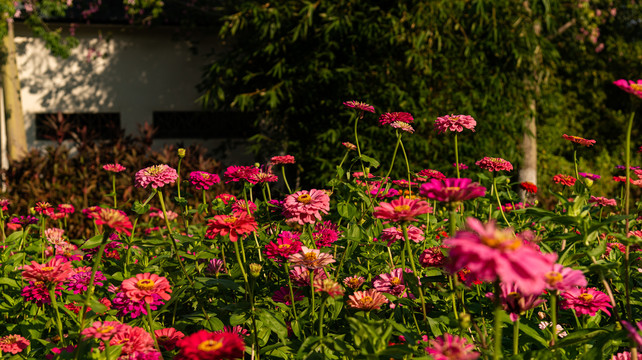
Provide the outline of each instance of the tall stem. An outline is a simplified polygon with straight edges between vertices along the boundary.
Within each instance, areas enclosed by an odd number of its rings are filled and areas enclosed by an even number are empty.
[[[112,173],[111,177],[112,179],[112,193],[114,205],[114,209],[117,209],[117,203],[116,184],[116,180],[115,182],[116,177],[115,174]]]
[[[62,324],[58,307],[58,304],[56,298],[55,289],[56,285],[55,283],[50,285],[49,285],[48,289],[52,307],[53,307],[55,315],[56,325],[59,337],[61,342],[64,343],[63,330]]]
[[[403,153],[407,171],[407,177],[409,189],[409,195],[412,196],[411,176],[411,175],[408,158],[402,141],[401,140],[401,135],[399,139],[402,152]]]
[[[292,194],[292,191],[287,180],[284,167],[285,166],[281,166],[281,169],[284,182],[287,188],[289,193]]]
[[[355,119],[354,132],[355,139],[355,143],[359,157],[360,162],[363,174],[366,176],[365,168],[363,164],[363,161],[361,157],[362,156],[358,136],[358,122],[361,116],[357,115]]]
[[[392,171],[396,157],[397,152],[400,144],[401,142],[401,136],[398,132],[397,135],[397,140],[396,144],[389,169],[386,175],[383,179],[381,184],[378,189],[377,192],[374,197],[376,199],[378,196],[383,186],[383,184],[388,182],[389,181],[389,177]]]
[[[458,139],[457,134],[455,131],[454,138],[455,153],[456,165],[456,170],[457,178],[460,178],[459,160],[458,157]]]
[[[156,336],[154,330],[152,315],[152,311],[151,310],[149,302],[145,302],[146,309],[147,315],[146,315],[149,328],[149,331],[153,339],[155,348],[160,353],[161,353]],[[162,356],[161,354],[161,358],[162,360]]]
[[[633,111],[629,119],[626,137],[626,147],[625,151],[626,159],[626,177],[625,190],[626,194],[625,201],[625,215],[627,216],[625,222],[625,233],[628,237],[630,222],[629,224],[630,204],[630,165],[631,149],[630,151],[631,143],[631,134],[633,122],[635,115],[635,111]],[[632,322],[632,314],[630,298],[629,264],[630,256],[630,245],[627,244],[625,254],[624,264],[625,266],[625,281],[626,305],[627,319]]]
[[[417,276],[419,279],[419,273],[418,273],[415,265],[414,258],[411,247],[410,242],[408,235],[407,224],[402,224],[402,229],[405,242],[405,246],[407,251],[413,273],[413,276]],[[422,289],[421,285],[418,285],[419,296],[422,307],[422,313],[424,317],[424,322],[428,321],[427,320],[427,314],[425,300],[423,293],[423,289]],[[406,271],[402,268],[402,274]]]
[[[299,321],[298,320],[295,303],[293,290],[292,281],[290,277],[289,266],[290,265],[286,262],[285,264],[286,274],[288,281],[289,292],[292,305],[292,310],[295,321]]]
[[[495,299],[494,322],[494,345],[493,360],[502,359],[502,325],[501,318],[503,310],[500,297],[501,293],[500,285],[499,280],[494,281],[495,295]]]
[[[512,226],[511,225],[509,221],[507,219],[503,210],[503,208],[498,194],[499,192],[496,183],[496,179],[494,175],[493,177],[493,184],[497,201],[501,214],[508,227]]]
[[[518,317],[513,324],[513,354],[516,355],[519,353],[519,324],[520,320],[519,317]]]

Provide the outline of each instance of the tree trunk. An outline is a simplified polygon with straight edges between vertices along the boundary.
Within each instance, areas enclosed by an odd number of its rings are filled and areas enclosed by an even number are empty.
[[[6,56],[6,61],[2,68],[2,79],[4,91],[5,111],[6,113],[8,149],[10,161],[17,161],[22,159],[27,153],[27,144],[25,127],[20,94],[20,86],[15,46],[13,22],[9,21],[7,25],[8,31],[3,40],[3,51]]]
[[[536,100],[532,98],[529,105],[530,111],[530,116],[525,118],[523,122],[523,138],[522,142],[523,160],[520,168],[519,177],[520,182],[530,182],[537,185],[537,142],[536,115],[537,111],[536,104]]]

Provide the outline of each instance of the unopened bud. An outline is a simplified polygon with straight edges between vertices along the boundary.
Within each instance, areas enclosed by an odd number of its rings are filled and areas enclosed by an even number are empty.
[[[593,180],[589,179],[585,179],[585,185],[589,188],[591,188],[594,183]]]
[[[179,158],[184,158],[186,154],[186,150],[183,148],[179,148],[177,151]]]
[[[255,278],[259,276],[262,269],[262,265],[254,263],[250,263],[249,266],[251,276]]]
[[[461,329],[467,329],[470,327],[471,323],[471,315],[465,312],[461,312],[459,315],[459,325]]]

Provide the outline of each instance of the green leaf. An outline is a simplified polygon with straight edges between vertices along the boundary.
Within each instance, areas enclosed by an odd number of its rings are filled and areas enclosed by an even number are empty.
[[[5,277],[1,278],[0,279],[0,285],[7,285],[14,288],[20,288],[20,287],[15,280]]]
[[[95,248],[100,246],[103,238],[103,235],[97,235],[87,240],[80,248],[81,249],[88,249]]]
[[[369,164],[371,165],[369,166],[376,168],[380,166],[380,165],[379,161],[375,160],[375,159],[365,155],[361,155],[361,160]]]
[[[132,211],[139,215],[143,215],[150,211],[150,204],[144,205],[138,201],[135,201],[133,206],[132,207]]]

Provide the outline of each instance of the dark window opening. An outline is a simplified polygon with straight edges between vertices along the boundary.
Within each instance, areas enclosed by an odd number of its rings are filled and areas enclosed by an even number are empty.
[[[76,132],[86,126],[89,133],[95,135],[97,139],[110,139],[121,135],[121,122],[119,113],[37,113],[35,116],[36,136],[36,140],[66,140],[71,139],[71,133]]]
[[[250,113],[226,112],[208,112],[178,111],[155,111],[153,114],[153,124],[157,131],[154,136],[157,139],[211,139],[244,138],[248,137],[256,133],[253,125],[254,119],[254,115]]]

